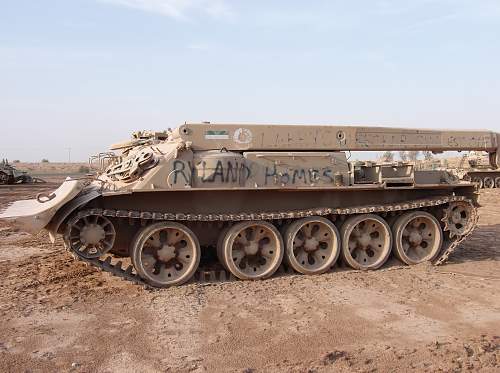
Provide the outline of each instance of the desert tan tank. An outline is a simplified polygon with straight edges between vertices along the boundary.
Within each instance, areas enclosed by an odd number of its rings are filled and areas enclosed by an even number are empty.
[[[465,180],[471,181],[478,184],[480,188],[490,189],[495,188],[500,189],[500,170],[490,168],[489,161],[485,155],[473,151],[464,155],[457,170],[459,176]]]
[[[183,124],[171,132],[137,132],[131,141],[112,146],[122,154],[107,159],[107,166],[96,178],[68,179],[53,193],[38,195],[35,200],[18,201],[7,207],[0,217],[29,232],[46,229],[52,239],[61,234],[68,250],[77,258],[120,277],[140,283],[163,287],[184,283],[196,274],[219,279],[231,276],[246,280],[264,279],[273,275],[282,265],[304,275],[319,274],[331,270],[339,262],[356,269],[369,270],[380,268],[392,253],[404,263],[411,265],[427,261],[437,264],[444,262],[455,248],[471,233],[477,222],[478,193],[476,184],[458,179],[446,171],[418,171],[410,164],[398,163],[348,162],[349,151],[424,150],[439,152],[451,150],[472,150],[489,152],[493,168],[499,165],[499,134],[487,131],[445,131],[343,126],[210,124]],[[133,264],[122,268],[127,260]]]

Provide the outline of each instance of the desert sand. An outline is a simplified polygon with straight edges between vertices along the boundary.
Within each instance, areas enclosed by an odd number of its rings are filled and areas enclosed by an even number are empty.
[[[392,260],[379,271],[362,272],[339,267],[325,275],[307,276],[282,273],[268,280],[256,282],[231,281],[215,283],[193,283],[164,290],[147,290],[76,262],[64,249],[60,240],[53,246],[44,232],[34,236],[20,232],[0,223],[0,372],[34,372],[57,371],[86,372],[240,372],[423,371],[499,371],[500,365],[500,190],[482,191],[481,222],[471,237],[442,266],[422,265],[409,267]],[[19,186],[0,189],[0,206],[14,200],[31,196],[54,185],[49,183],[39,186]]]

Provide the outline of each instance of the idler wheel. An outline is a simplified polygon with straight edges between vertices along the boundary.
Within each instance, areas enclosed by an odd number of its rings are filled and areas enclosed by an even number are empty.
[[[268,278],[273,275],[280,265],[282,261],[284,249],[283,241],[279,232],[271,223],[264,221],[252,222],[241,222],[228,229],[220,245],[219,253],[224,266],[235,276],[240,279],[247,280],[255,280]]]
[[[194,233],[188,228],[181,224],[173,222],[159,222],[143,228],[138,232],[132,243],[131,250],[131,256],[132,262],[136,270],[140,277],[150,284],[157,287],[165,287],[182,284],[189,280],[194,274],[198,267],[201,255],[199,242]]]
[[[409,265],[412,265],[427,261],[433,260],[439,253],[443,243],[443,233],[440,225],[437,219],[432,215],[426,212],[417,211],[415,212],[409,212],[402,215],[396,220],[392,228],[394,240],[393,246],[393,250],[395,254],[400,260]]]
[[[500,177],[496,177],[495,180],[495,187],[500,189]]]
[[[114,227],[110,220],[104,216],[88,214],[83,215],[79,214],[74,217],[68,222],[67,229],[64,239],[65,243],[75,254],[88,259],[100,257],[109,251],[113,247],[116,235]]]
[[[341,229],[342,247],[342,252],[344,260],[354,269],[371,270],[381,267],[386,261],[390,255],[392,243],[392,233],[386,221],[378,215],[372,214],[365,214],[350,217],[346,220]]]
[[[286,258],[291,267],[298,272],[304,274],[319,274],[328,271],[338,258],[340,253],[340,235],[334,224],[328,219],[321,217],[308,217],[297,221],[291,224],[286,231],[285,235],[286,243]]]
[[[494,188],[495,184],[495,182],[493,178],[491,177],[485,177],[483,181],[484,188],[486,188],[490,189]]]

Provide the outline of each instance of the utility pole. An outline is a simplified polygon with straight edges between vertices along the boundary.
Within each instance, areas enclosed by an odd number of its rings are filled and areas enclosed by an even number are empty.
[[[71,147],[66,148],[68,151],[68,163],[71,163]]]

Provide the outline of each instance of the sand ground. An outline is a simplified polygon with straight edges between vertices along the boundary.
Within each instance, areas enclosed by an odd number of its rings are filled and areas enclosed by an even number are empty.
[[[477,371],[492,372],[500,371],[500,191],[483,191],[480,225],[467,242],[463,244],[446,265],[435,267],[428,265],[409,267],[388,264],[383,270],[365,273],[349,270],[338,270],[319,276],[282,275],[260,282],[235,281],[215,284],[194,283],[170,289],[150,291],[104,274],[75,261],[64,250],[60,241],[52,246],[44,233],[33,237],[0,224],[0,372],[36,372],[40,371],[103,372],[244,372],[417,371]],[[10,201],[30,196],[51,185],[0,189],[0,206]]]

